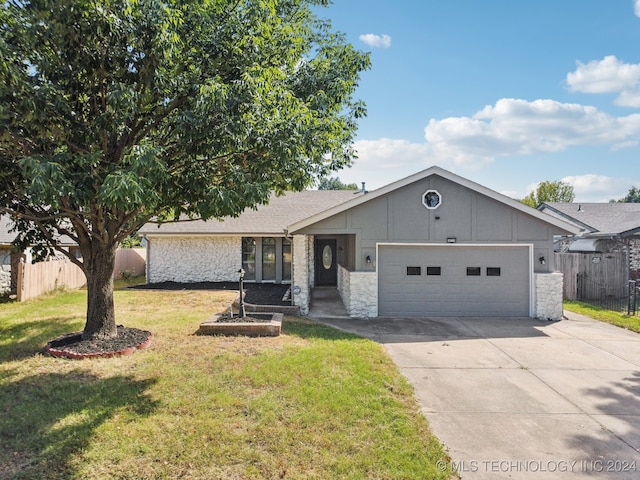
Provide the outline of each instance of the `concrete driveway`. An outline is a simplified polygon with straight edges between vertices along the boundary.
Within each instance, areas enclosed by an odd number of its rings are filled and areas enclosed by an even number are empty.
[[[360,320],[333,318],[317,319],[323,322],[382,343],[402,372],[414,387],[418,401],[436,436],[444,443],[459,474],[464,479],[546,479],[567,478],[640,479],[640,335],[581,316],[566,312],[568,319],[557,322],[544,322],[528,318],[475,318],[385,319]]]

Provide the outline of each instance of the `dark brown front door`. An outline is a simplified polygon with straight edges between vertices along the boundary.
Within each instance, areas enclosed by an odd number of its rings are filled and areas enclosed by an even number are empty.
[[[315,242],[315,269],[316,285],[321,286],[332,286],[337,284],[337,268],[336,245],[336,240],[326,239],[317,239]]]

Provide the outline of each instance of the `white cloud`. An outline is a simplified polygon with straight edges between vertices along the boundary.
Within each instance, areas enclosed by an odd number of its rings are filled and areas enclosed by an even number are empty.
[[[617,118],[600,111],[594,107],[563,103],[552,100],[541,100],[529,101],[517,99],[501,99],[493,106],[487,106],[471,117],[452,117],[441,120],[431,119],[425,130],[425,137],[430,148],[432,157],[438,162],[445,160],[466,168],[481,167],[498,157],[524,155],[539,153],[557,152],[576,145],[608,145],[612,147],[629,146],[640,134],[640,114]]]
[[[640,0],[634,0],[634,12],[636,16],[640,17]]]
[[[592,107],[543,99],[532,101],[506,98],[485,107],[471,116],[431,119],[425,129],[425,142],[412,142],[402,139],[382,138],[374,140],[360,140],[354,143],[359,156],[353,168],[339,172],[340,179],[347,183],[366,181],[369,189],[377,188],[390,182],[434,165],[454,171],[482,169],[498,158],[560,152],[572,146],[604,146],[614,150],[636,146],[640,137],[640,113],[617,118]],[[584,175],[562,179],[573,185],[578,201],[605,201],[623,196],[631,185],[628,180],[592,175]],[[534,183],[525,194],[536,188]]]
[[[391,45],[391,38],[388,34],[378,35],[370,33],[368,34],[364,34],[359,36],[360,40],[368,45],[373,48],[389,48]]]
[[[583,174],[585,175],[567,176],[560,180],[573,186],[574,192],[576,197],[575,201],[590,202],[607,202],[612,199],[617,200],[625,196],[633,182],[627,178],[616,178],[602,175],[592,174]]]
[[[573,186],[574,192],[577,195],[596,193],[604,193],[618,190],[620,179],[602,175],[590,174],[583,174],[585,175],[571,176],[566,176],[560,180]]]
[[[634,107],[640,107],[640,64],[628,64],[621,61],[615,56],[611,55],[599,61],[591,61],[586,64],[579,62],[575,71],[566,75],[566,80],[570,90],[587,93],[620,93],[615,103],[621,106]],[[640,5],[640,0],[637,1],[636,6]]]
[[[354,147],[358,154],[353,167],[338,172],[339,179],[346,183],[357,183],[359,186],[361,181],[366,181],[368,189],[372,190],[386,185],[391,182],[430,167],[435,163],[430,160],[430,147],[425,143],[416,143],[401,139],[382,138],[374,140],[359,140],[355,142]]]

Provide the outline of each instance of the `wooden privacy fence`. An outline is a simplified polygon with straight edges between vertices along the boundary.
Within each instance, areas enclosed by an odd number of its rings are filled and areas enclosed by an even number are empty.
[[[54,290],[58,288],[80,288],[86,284],[86,277],[79,267],[66,258],[60,258],[34,264],[20,262],[17,266],[17,281],[16,296],[18,301],[24,301]],[[145,274],[145,249],[121,249],[116,252],[116,259],[114,271],[114,278],[119,278],[124,275],[138,276]]]
[[[555,264],[558,271],[562,272],[564,276],[563,295],[565,299],[586,299],[592,296],[616,296],[625,295],[628,287],[628,267],[627,256],[623,251],[613,253],[555,253]]]
[[[17,301],[24,301],[54,290],[57,288],[78,288],[86,285],[86,278],[83,271],[76,265],[65,259],[57,259],[33,264],[20,262],[18,265],[17,286]]]
[[[146,249],[142,248],[130,248],[126,249],[119,249],[116,253],[116,259],[113,278],[116,279],[126,276],[140,276],[145,274],[146,260]]]

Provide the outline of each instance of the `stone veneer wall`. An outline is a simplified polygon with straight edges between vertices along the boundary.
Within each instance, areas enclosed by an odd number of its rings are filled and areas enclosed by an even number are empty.
[[[341,266],[338,266],[338,290],[348,313],[350,317],[361,318],[368,318],[377,317],[377,272],[352,272]]]
[[[364,318],[378,317],[378,301],[377,272],[351,272],[350,277],[351,288],[350,290],[351,296],[349,314],[351,317]]]
[[[311,290],[313,283],[313,236],[299,235],[294,235],[292,242],[292,285],[293,303],[300,308],[300,313],[306,316],[309,312]],[[299,291],[296,295],[296,287]]]
[[[558,272],[552,273],[543,273],[535,274],[534,284],[535,288],[535,317],[544,320],[560,320],[563,316],[563,274]]]
[[[241,237],[212,236],[186,237],[179,236],[161,237],[148,236],[149,242],[147,264],[147,283],[154,283],[169,281],[185,283],[199,282],[238,281],[238,271],[241,267]]]
[[[350,300],[351,296],[350,271],[346,268],[341,265],[338,265],[337,280],[337,288],[338,292],[347,311],[350,312]]]
[[[0,249],[0,295],[10,293],[11,289],[11,249]]]

